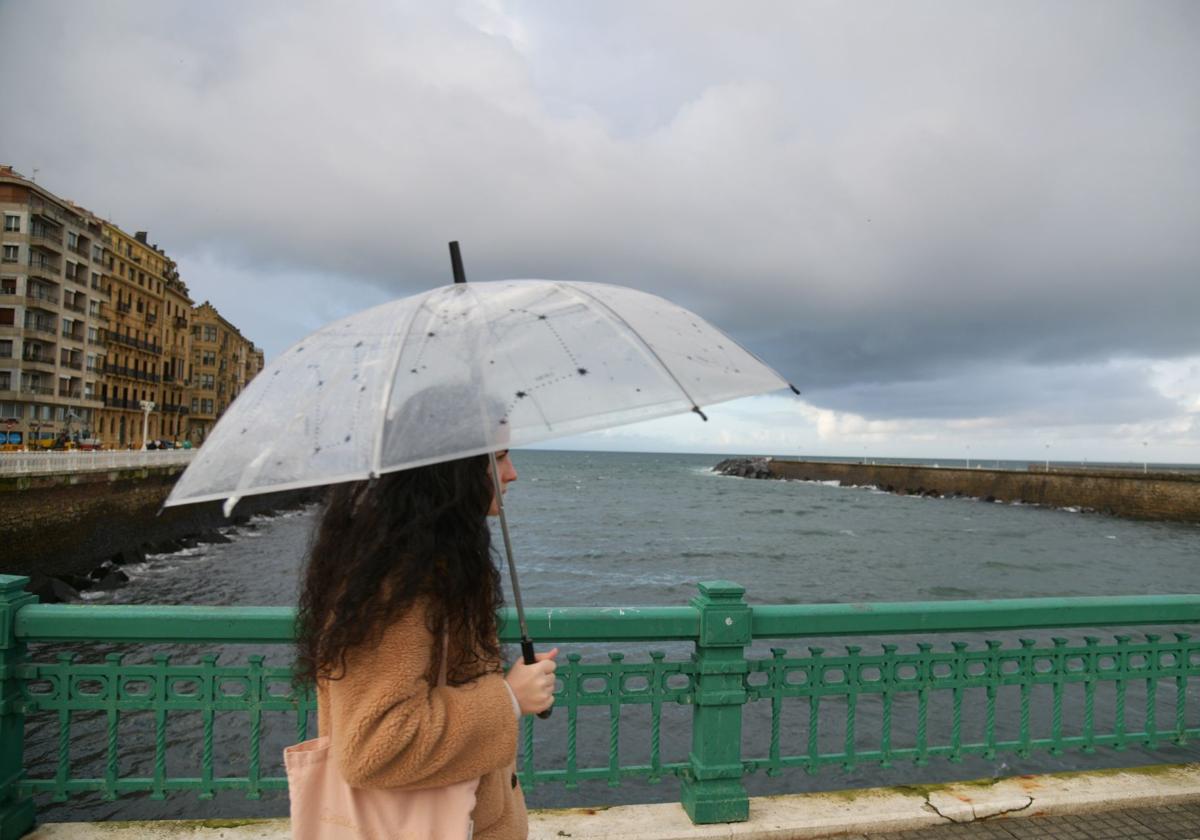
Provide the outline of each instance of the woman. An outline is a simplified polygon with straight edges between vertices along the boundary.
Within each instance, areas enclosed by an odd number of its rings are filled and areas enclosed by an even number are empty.
[[[333,487],[312,546],[300,600],[299,678],[317,684],[320,734],[330,736],[333,752],[345,781],[354,787],[424,789],[480,778],[473,817],[476,840],[523,840],[527,834],[525,803],[514,773],[519,715],[537,713],[552,705],[556,650],[543,654],[533,666],[518,662],[504,675],[495,614],[502,601],[500,576],[493,559],[486,516],[498,513],[495,485],[502,491],[518,476],[506,451],[497,453],[498,481],[493,481],[485,455],[392,473],[371,481]],[[447,650],[446,685],[438,686],[443,649]]]

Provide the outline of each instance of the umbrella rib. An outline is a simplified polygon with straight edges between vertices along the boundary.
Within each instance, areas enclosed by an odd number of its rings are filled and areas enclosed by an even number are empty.
[[[387,411],[394,388],[396,376],[401,360],[401,356],[410,336],[417,317],[432,292],[428,292],[419,306],[415,307],[401,340],[397,347],[390,373],[385,380],[381,407],[382,411],[382,419],[377,430],[369,477],[373,479],[378,477],[382,468],[382,453],[384,434],[387,417]],[[441,287],[432,291],[439,291]]]
[[[706,416],[700,408],[696,401],[674,373],[644,337],[623,317],[607,303],[584,289],[577,286],[566,286],[556,282],[556,286],[567,291],[573,291],[588,298],[604,309],[610,316],[621,324],[636,338],[681,391],[696,413],[703,419],[707,420]]]

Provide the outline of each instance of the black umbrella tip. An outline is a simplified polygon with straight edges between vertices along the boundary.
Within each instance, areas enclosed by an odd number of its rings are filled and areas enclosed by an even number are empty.
[[[449,246],[454,283],[467,283],[461,253],[459,241],[450,241]]]
[[[705,413],[701,410],[699,406],[694,405],[692,408],[693,412],[698,414],[703,421],[707,422],[708,419]]]
[[[801,395],[801,391],[795,386],[789,382],[788,387],[792,390],[793,394],[798,396]]]

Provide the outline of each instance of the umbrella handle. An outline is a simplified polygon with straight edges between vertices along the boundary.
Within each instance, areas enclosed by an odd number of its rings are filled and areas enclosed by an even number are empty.
[[[526,665],[533,665],[537,661],[536,658],[532,640],[527,637],[523,637],[521,641],[521,647],[523,660]],[[550,717],[552,713],[552,707],[539,712],[537,716],[542,719],[546,719]]]

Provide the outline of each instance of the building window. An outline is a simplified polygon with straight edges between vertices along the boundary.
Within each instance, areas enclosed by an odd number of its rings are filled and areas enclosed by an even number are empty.
[[[76,248],[78,244],[78,238],[76,233],[68,231],[67,236],[67,241],[68,247],[72,248]]]
[[[20,216],[5,214],[4,225],[4,230],[7,232],[20,232]]]
[[[0,279],[0,294],[9,295],[16,295],[16,277],[5,277]]]
[[[4,245],[3,247],[2,258],[3,262],[16,263],[19,259],[19,246],[15,245]]]
[[[23,419],[25,405],[21,403],[4,402],[0,402],[0,418],[7,419]]]
[[[13,343],[12,340],[5,339],[0,341],[0,358],[12,358]]]
[[[216,326],[210,325],[204,325],[204,341],[216,342],[217,338],[217,330]]]
[[[0,371],[0,391],[8,391],[13,390],[11,385],[12,380],[10,371]]]
[[[0,325],[14,325],[15,321],[14,315],[16,311],[12,308],[0,308]]]

